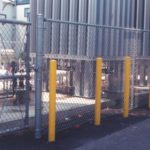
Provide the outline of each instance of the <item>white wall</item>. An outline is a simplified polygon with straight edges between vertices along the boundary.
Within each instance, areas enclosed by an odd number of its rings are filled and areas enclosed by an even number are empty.
[[[8,19],[15,19],[16,17],[16,15],[15,6],[9,4],[5,5],[7,4],[3,2],[6,2],[6,0],[0,0],[0,13],[5,14],[6,14]],[[5,6],[5,7],[4,8],[4,6]],[[1,18],[2,18],[2,17],[1,16]]]
[[[28,5],[20,5],[16,6],[16,16],[17,20],[26,21],[27,21],[27,17],[24,17],[24,12],[25,8],[30,8],[30,7],[29,3]]]

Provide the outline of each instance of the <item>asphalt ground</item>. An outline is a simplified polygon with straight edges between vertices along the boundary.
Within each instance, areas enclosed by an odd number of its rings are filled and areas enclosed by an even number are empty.
[[[2,136],[0,138],[0,150],[56,150],[71,150],[75,149],[84,150],[109,150],[150,150],[150,111],[142,108],[142,109],[135,110],[131,112],[129,118],[124,119],[121,114],[111,115],[103,118],[102,123],[99,127],[95,127],[92,122],[87,123],[81,126],[77,125],[70,129],[60,132],[56,134],[56,142],[50,144],[47,140],[47,134],[44,134],[41,140],[34,140],[34,133],[32,129],[27,131],[22,132],[14,133],[10,135]]]

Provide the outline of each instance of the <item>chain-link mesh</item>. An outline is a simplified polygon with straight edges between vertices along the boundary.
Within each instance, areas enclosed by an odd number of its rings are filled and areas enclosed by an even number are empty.
[[[29,109],[29,76],[29,63],[28,65],[29,60],[28,55],[29,57],[29,50],[27,44],[29,44],[27,39],[28,39],[27,32],[28,26],[26,25],[21,24],[12,22],[11,23],[6,20],[6,23],[3,19],[2,23],[0,20],[0,134],[3,133],[8,132],[22,128],[23,128],[28,125]]]
[[[56,101],[57,125],[57,129],[60,130],[71,127],[75,125],[83,123],[88,120],[93,119],[93,117],[95,100],[95,61],[89,60],[90,61],[80,60],[75,60],[65,59],[67,60],[58,59],[57,62],[58,62],[57,71],[57,88]],[[49,110],[49,92],[47,78],[45,83],[43,89],[46,89],[43,92],[43,114],[46,116]],[[46,74],[45,73],[44,75],[43,83],[44,81],[46,76],[45,75],[49,75],[46,68]],[[43,123],[47,123],[47,117],[46,117],[42,119],[46,119]],[[49,64],[49,58],[48,60],[47,64],[48,62]]]
[[[136,56],[135,61],[134,72],[133,76],[134,78],[131,85],[131,101],[130,105],[131,109],[137,108],[137,107],[146,105],[148,102],[149,89],[150,81],[150,69],[149,65],[150,63],[150,59],[148,58],[137,58]]]
[[[107,113],[117,109],[122,112],[123,103],[124,81],[124,60],[125,56],[130,56],[132,61],[131,72],[130,104],[131,109],[141,106],[139,102],[137,106],[137,90],[136,83],[136,75],[139,78],[137,71],[138,58],[142,58],[144,65],[150,55],[149,51],[150,43],[149,44],[150,31],[117,27],[102,26],[98,25],[82,23],[53,20],[48,19],[46,23],[44,44],[43,65],[42,104],[43,121],[42,123],[47,126],[48,121],[49,101],[49,84],[48,86],[49,78],[49,60],[56,59],[58,63],[57,70],[57,90],[56,101],[57,119],[56,117],[57,125],[57,129],[59,130],[73,126],[84,122],[93,119],[95,99],[95,62],[97,57],[103,57],[103,72],[102,79],[103,83],[102,100],[102,109]],[[144,77],[148,83],[149,78],[148,71],[145,71]],[[35,52],[30,55],[34,61],[35,56]],[[143,68],[148,68],[145,64]],[[140,96],[142,100],[145,96]],[[144,104],[143,100],[140,101]]]
[[[123,57],[117,58],[118,57],[114,58],[104,59],[103,66],[102,83],[102,99],[106,99],[108,101],[102,109],[102,117],[107,117],[111,115],[123,114],[124,98],[124,63],[124,59]]]

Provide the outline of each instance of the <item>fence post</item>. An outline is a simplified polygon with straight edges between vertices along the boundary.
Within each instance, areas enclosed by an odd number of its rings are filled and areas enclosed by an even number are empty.
[[[124,108],[123,113],[123,117],[126,118],[128,117],[129,111],[129,103],[130,89],[130,81],[131,67],[131,58],[127,56],[126,58],[125,56],[124,67],[124,95],[123,110]]]
[[[149,91],[148,104],[148,109],[150,109],[150,83],[149,85]]]
[[[29,80],[30,76],[30,63],[29,59],[30,51],[29,47],[30,39],[29,33],[30,29],[29,30],[30,26],[27,26],[26,33],[27,31],[26,35],[27,37],[25,47],[26,56],[25,57],[25,61],[26,73],[27,75],[25,79],[26,85],[26,89],[25,96],[26,100],[25,107],[26,107],[25,112],[25,126],[28,126],[29,124],[29,108],[30,94],[30,80],[29,82],[30,78]]]
[[[102,58],[97,58],[96,61],[96,83],[95,92],[96,90],[95,97],[95,124],[96,126],[100,125],[101,121],[101,101],[102,85],[102,68],[103,62]]]
[[[48,138],[49,142],[54,142],[55,140],[56,120],[56,76],[57,64],[56,60],[51,60],[49,63],[49,129]]]
[[[35,80],[35,137],[36,139],[40,139],[42,136],[41,129],[42,131],[42,76],[43,62],[44,38],[44,1],[42,0],[37,0],[37,8],[36,25],[36,66],[35,71],[36,69]],[[34,14],[36,9],[32,11],[30,11]],[[34,1],[35,3],[33,4],[36,4],[36,1]],[[33,44],[32,42],[31,44]]]

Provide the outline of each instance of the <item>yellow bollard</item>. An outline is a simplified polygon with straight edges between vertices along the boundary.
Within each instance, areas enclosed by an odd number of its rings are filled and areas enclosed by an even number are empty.
[[[149,94],[148,105],[148,109],[150,109],[150,84],[149,86]]]
[[[49,125],[48,138],[49,142],[54,142],[55,140],[56,120],[56,76],[57,64],[56,60],[51,60],[49,63],[49,123],[48,127]]]
[[[102,87],[102,68],[103,62],[102,58],[97,58],[96,63],[96,81],[95,96],[95,124],[96,126],[100,125],[101,121],[101,103]]]
[[[124,101],[123,105],[124,103],[123,110],[124,108],[123,113],[123,117],[126,118],[128,117],[129,113],[129,103],[130,89],[130,81],[131,67],[131,58],[127,56],[126,58],[125,56],[124,69]]]

